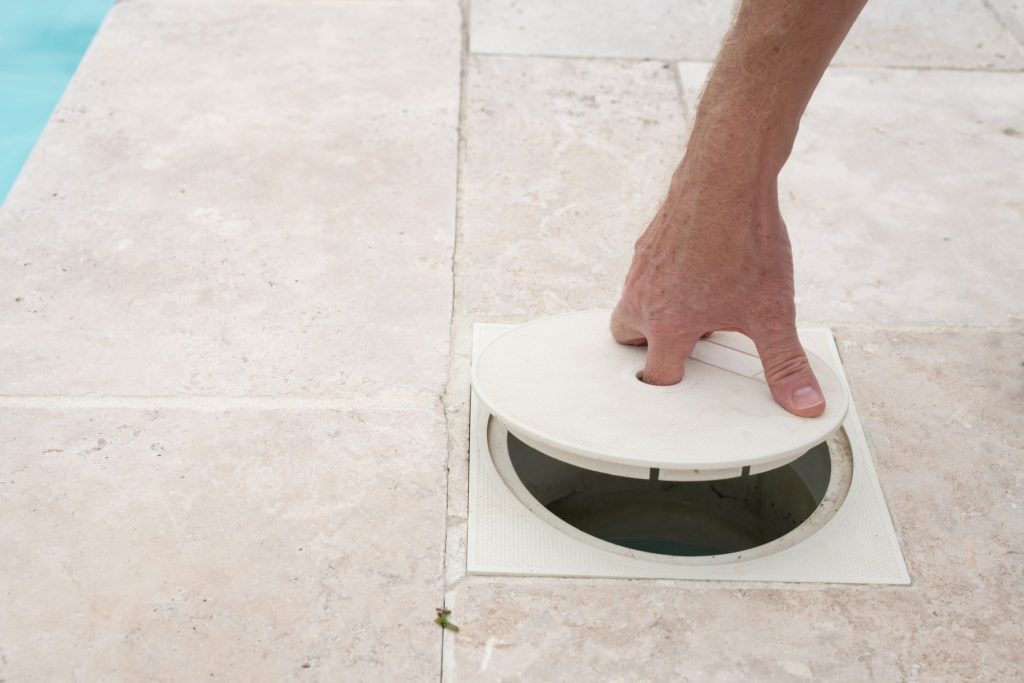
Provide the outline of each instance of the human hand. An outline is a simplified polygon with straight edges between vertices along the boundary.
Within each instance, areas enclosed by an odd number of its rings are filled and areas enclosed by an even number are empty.
[[[792,255],[787,231],[780,212],[774,177],[745,179],[731,171],[696,169],[684,162],[674,177],[668,197],[648,228],[636,243],[635,252],[621,299],[612,315],[611,330],[618,343],[649,346],[642,380],[655,385],[671,385],[683,379],[684,363],[699,339],[714,330],[740,331],[755,342],[764,367],[766,380],[777,403],[789,412],[802,417],[815,417],[824,413],[825,400],[796,333]]]
[[[776,180],[791,151],[802,114],[827,65],[864,5],[865,0],[819,3],[793,3],[786,0],[742,0],[699,99],[684,159],[673,178],[668,196],[651,225],[639,239],[620,302],[612,315],[611,328],[617,342],[649,345],[643,380],[652,384],[674,384],[682,379],[685,361],[700,337],[713,330],[735,330],[748,335],[757,347],[773,397],[784,408],[797,416],[816,417],[825,411],[825,401],[796,334],[792,257],[787,231],[779,210]]]

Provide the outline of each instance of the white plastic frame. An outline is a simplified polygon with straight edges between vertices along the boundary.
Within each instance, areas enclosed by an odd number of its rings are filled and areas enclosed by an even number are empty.
[[[473,395],[471,399],[469,522],[467,569],[470,574],[571,577],[600,577],[734,581],[887,584],[910,584],[910,578],[853,402],[843,426],[851,448],[853,468],[849,489],[841,506],[830,516],[813,516],[805,524],[821,525],[817,528],[799,528],[792,533],[797,542],[776,542],[751,551],[708,558],[647,558],[643,555],[608,551],[602,541],[578,532],[570,534],[538,516],[511,491],[496,470],[488,448],[487,427],[490,417]],[[847,382],[830,329],[801,329],[802,344],[828,362],[843,381]],[[478,324],[474,328],[473,359],[488,342],[510,325]]]

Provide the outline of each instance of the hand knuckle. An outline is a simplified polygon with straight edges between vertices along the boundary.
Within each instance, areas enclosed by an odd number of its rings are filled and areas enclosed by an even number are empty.
[[[782,381],[796,377],[806,372],[808,368],[808,364],[805,355],[801,352],[799,353],[792,353],[776,357],[770,359],[765,368],[766,379],[771,383]]]

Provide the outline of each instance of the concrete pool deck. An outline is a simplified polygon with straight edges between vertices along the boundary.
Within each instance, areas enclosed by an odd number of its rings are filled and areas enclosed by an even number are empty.
[[[0,559],[0,679],[7,680],[856,680],[1011,680],[1024,676],[1024,474],[1024,280],[1024,204],[1017,179],[1024,164],[1024,13],[1014,0],[872,3],[813,99],[782,182],[784,210],[794,241],[801,324],[833,326],[914,583],[910,587],[809,586],[483,577],[465,575],[469,354],[473,321],[516,322],[543,314],[613,305],[637,235],[653,212],[681,150],[697,90],[729,13],[725,5],[647,0],[605,24],[589,3],[544,1],[407,2],[330,0],[124,0],[112,10],[0,213]],[[462,631],[444,633],[432,620],[443,604]]]

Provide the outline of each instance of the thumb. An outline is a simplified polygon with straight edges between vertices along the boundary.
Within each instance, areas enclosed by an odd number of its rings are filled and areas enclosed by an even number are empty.
[[[764,331],[754,338],[764,369],[767,382],[774,398],[778,404],[792,414],[802,417],[817,417],[825,411],[825,400],[819,384],[811,368],[804,350],[801,345],[794,324],[784,328]]]

